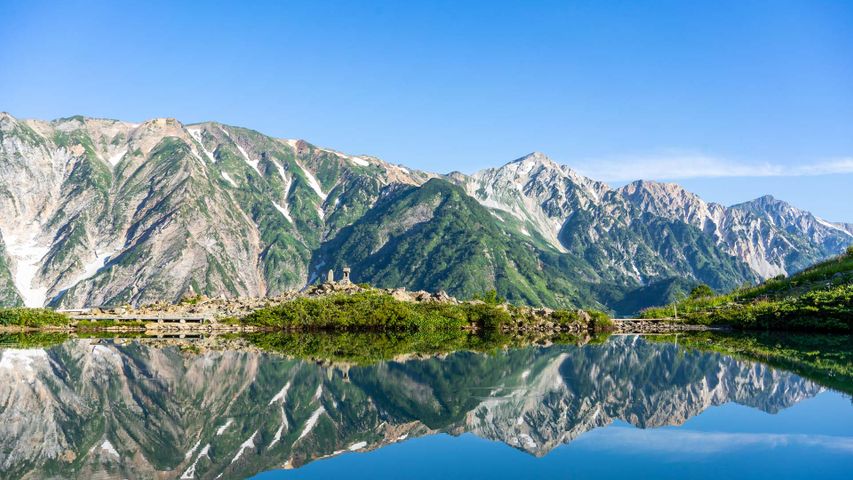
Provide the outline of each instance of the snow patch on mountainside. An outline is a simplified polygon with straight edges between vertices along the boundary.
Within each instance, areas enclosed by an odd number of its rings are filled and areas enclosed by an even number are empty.
[[[322,151],[333,154],[337,156],[348,160],[354,164],[360,166],[368,166],[370,163],[366,160],[360,157],[356,156],[351,156],[335,150],[323,148],[320,148]]]
[[[285,184],[284,191],[285,189],[285,196],[289,190],[290,180],[287,176],[283,167],[278,161],[272,160],[282,180]]]
[[[842,228],[838,226],[819,217],[815,216],[815,220],[819,223],[829,228],[840,232],[848,236],[853,237],[853,234]]]
[[[198,456],[188,469],[184,472],[180,478],[183,480],[193,479],[195,475],[195,471],[199,460],[203,457],[210,458],[209,455],[210,444],[206,444],[204,448],[200,452]]]
[[[228,131],[223,128],[220,128],[223,132],[234,144],[244,159],[246,163],[250,166],[260,175],[262,175],[259,169],[259,160],[252,160],[246,151],[231,135]]]
[[[210,159],[211,163],[216,163],[216,159],[213,153],[206,149],[202,140],[201,129],[197,128],[187,128],[187,130],[193,138],[197,141],[201,148],[204,154]]]
[[[113,456],[116,458],[120,458],[120,455],[109,440],[104,440],[100,446],[100,449]]]
[[[128,150],[127,147],[124,148],[117,152],[108,159],[108,161],[112,166],[116,166],[124,157],[127,153]]]
[[[325,413],[325,407],[321,406],[315,410],[306,422],[303,430],[297,440],[299,440],[303,438],[311,432],[322,414]]]
[[[234,187],[237,188],[238,186],[237,184],[227,172],[224,171],[220,173],[222,173],[222,177],[227,181]]]
[[[200,445],[202,440],[198,440],[190,450],[185,453],[185,460],[187,460],[191,458],[194,454],[194,453]]]
[[[283,403],[280,408],[281,414],[281,423],[279,427],[274,435],[273,440],[267,448],[269,450],[280,441],[284,432],[289,429],[289,425]]]
[[[226,422],[226,423],[219,427],[216,431],[216,436],[218,436],[222,435],[229,426],[233,423],[233,419],[232,418],[228,418]]]
[[[114,250],[99,254],[96,251],[96,257],[92,260],[84,265],[81,273],[69,281],[67,283],[63,288],[68,288],[73,286],[84,280],[88,279],[92,277],[105,266],[108,261],[119,250]]]
[[[27,307],[40,307],[44,306],[49,288],[36,285],[36,279],[42,260],[49,251],[50,247],[40,243],[37,238],[40,228],[39,224],[30,224],[18,232],[3,232],[3,238],[6,245],[6,251],[12,261],[14,272],[13,281],[17,290]]]
[[[273,200],[273,205],[289,222],[293,223],[293,220],[287,208],[286,207],[281,205],[274,201]]]
[[[247,440],[240,445],[238,450],[236,454],[230,463],[232,464],[236,462],[242,455],[245,450],[250,449],[254,449],[255,445],[254,440],[258,433],[257,429]]]
[[[274,402],[279,401],[283,403],[286,399],[287,393],[290,387],[291,383],[287,382],[283,387],[270,401],[268,405],[272,405]]]
[[[299,167],[303,172],[306,178],[311,189],[315,191],[318,196],[323,200],[327,199],[327,194],[322,191],[322,188],[319,182],[315,176],[299,162],[296,162]]]
[[[291,218],[287,201],[288,195],[290,191],[290,187],[292,182],[290,178],[288,178],[282,165],[276,161],[273,162],[284,184],[282,188],[284,193],[283,195],[282,204],[280,204],[273,202],[274,206],[293,224],[293,219]]]

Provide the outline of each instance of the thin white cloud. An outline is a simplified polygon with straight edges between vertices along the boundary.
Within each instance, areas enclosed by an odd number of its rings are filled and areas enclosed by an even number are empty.
[[[623,427],[608,427],[579,438],[574,442],[595,449],[680,453],[712,454],[750,447],[769,448],[789,446],[795,446],[833,450],[849,454],[853,453],[853,437],[806,434],[703,432],[698,431],[670,429],[646,430]]]
[[[657,156],[634,156],[600,160],[593,160],[572,166],[582,174],[594,179],[611,182],[628,181],[640,179],[661,180],[671,180],[695,178],[808,176],[853,173],[853,157],[828,160],[809,164],[797,165],[785,165],[769,163],[740,163],[725,159],[701,154],[666,154]]]

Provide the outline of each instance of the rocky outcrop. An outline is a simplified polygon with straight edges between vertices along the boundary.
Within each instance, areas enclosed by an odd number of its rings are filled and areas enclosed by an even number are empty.
[[[587,211],[599,204],[610,188],[603,183],[584,177],[568,167],[559,165],[542,153],[534,152],[498,168],[485,169],[468,176],[458,174],[451,177],[463,186],[468,193],[486,206],[501,212],[505,212],[517,222],[519,231],[526,236],[537,234],[555,249],[565,252],[565,247],[558,237],[566,220],[579,211]]]

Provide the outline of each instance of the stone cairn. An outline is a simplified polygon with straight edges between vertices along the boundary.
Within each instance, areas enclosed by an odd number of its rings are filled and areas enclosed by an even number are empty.
[[[321,295],[336,292],[353,292],[363,290],[359,286],[353,283],[350,278],[351,270],[348,266],[342,269],[342,276],[339,280],[335,281],[335,271],[330,269],[326,274],[326,281],[318,285],[316,285],[306,290],[307,296]]]
[[[351,270],[349,267],[344,267],[342,270],[343,275],[340,281],[338,282],[335,281],[334,270],[330,269],[327,274],[327,278],[326,283],[330,284],[334,284],[338,283],[343,284],[351,284],[350,276]]]

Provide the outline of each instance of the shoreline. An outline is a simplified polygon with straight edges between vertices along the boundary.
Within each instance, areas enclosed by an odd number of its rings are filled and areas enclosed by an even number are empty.
[[[66,333],[70,334],[94,332],[107,333],[150,333],[154,335],[172,333],[206,333],[210,334],[231,333],[271,333],[294,334],[304,333],[308,334],[325,333],[406,333],[401,331],[374,329],[312,328],[277,328],[235,323],[224,323],[212,321],[201,323],[169,323],[147,322],[143,325],[134,324],[129,325],[118,322],[114,325],[85,326],[81,327],[74,323],[64,326],[44,326],[40,327],[0,325],[0,334],[7,333]],[[679,323],[672,322],[666,319],[612,319],[615,327],[609,334],[652,334],[686,332],[721,331],[729,331],[729,328]],[[550,328],[507,328],[500,333],[520,336],[532,333],[549,334],[580,333],[574,329],[557,326]],[[465,333],[478,333],[478,328],[461,328]],[[116,321],[92,316],[90,321]],[[529,327],[538,327],[536,324]]]

